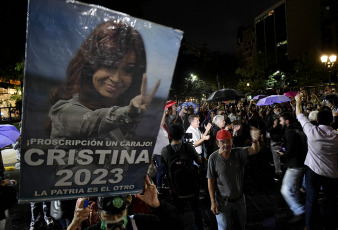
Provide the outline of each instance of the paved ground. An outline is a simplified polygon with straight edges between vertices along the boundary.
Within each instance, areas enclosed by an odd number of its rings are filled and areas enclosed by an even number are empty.
[[[291,214],[287,205],[280,194],[280,182],[275,183],[273,176],[273,168],[269,165],[270,155],[269,151],[263,151],[257,155],[251,157],[247,165],[245,173],[244,189],[246,197],[247,207],[247,222],[246,229],[251,230],[268,230],[272,229],[281,230],[299,230],[304,229],[304,223],[290,224],[287,221]],[[10,214],[10,217],[8,221],[11,221],[13,230],[22,230],[29,229],[30,217],[30,208],[29,204],[18,204],[9,210]],[[206,224],[205,229],[212,230],[217,228],[214,215],[209,211],[210,203],[208,197],[200,201],[202,206]],[[317,214],[317,229],[322,229],[322,205],[318,205]],[[19,180],[19,170],[15,170],[6,172],[7,177]],[[61,229],[60,225],[58,224],[52,229]],[[187,222],[190,217],[188,212],[186,216]],[[305,196],[303,193],[302,198],[304,203]],[[338,220],[337,222],[337,230],[338,228]]]

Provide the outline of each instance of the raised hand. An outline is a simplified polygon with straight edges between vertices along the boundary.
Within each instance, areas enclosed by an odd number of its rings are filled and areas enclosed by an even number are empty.
[[[234,132],[237,132],[241,127],[241,125],[235,125],[234,128]]]
[[[250,126],[250,134],[252,139],[255,140],[259,140],[261,135],[260,130],[252,126]]]
[[[157,81],[155,85],[150,91],[148,95],[146,94],[147,90],[147,78],[146,74],[143,74],[143,76],[141,88],[141,94],[132,99],[130,103],[130,108],[131,106],[142,111],[144,111],[146,110],[148,105],[152,100],[160,84],[160,80]],[[134,110],[130,109],[128,110],[131,112]]]
[[[80,226],[83,220],[84,220],[88,219],[90,210],[89,209],[88,207],[84,208],[84,201],[88,199],[86,198],[79,198],[80,201],[78,206],[74,212],[74,216],[72,221],[70,225],[68,226],[67,230],[76,230],[78,226]]]
[[[209,123],[208,124],[204,126],[205,130],[209,130],[208,131],[211,129],[212,125],[213,124]]]
[[[143,194],[136,194],[137,199],[138,198],[150,206],[154,208],[159,207],[160,205],[160,203],[158,199],[157,190],[155,185],[150,182],[148,175],[146,175]]]
[[[303,93],[301,92],[302,93],[298,93],[295,97],[296,102],[297,101],[301,101],[302,96],[303,98]]]

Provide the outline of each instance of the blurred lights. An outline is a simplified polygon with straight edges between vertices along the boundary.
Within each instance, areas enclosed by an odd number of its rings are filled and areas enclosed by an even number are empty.
[[[321,62],[325,64],[328,68],[332,67],[336,61],[337,57],[337,56],[333,54],[329,56],[327,55],[322,55],[321,58]]]
[[[322,57],[321,55],[321,59],[322,63],[323,63],[327,62],[328,58],[328,56],[327,55],[323,55]]]
[[[330,70],[328,71],[331,72],[330,68],[332,68],[335,62],[336,62],[336,57],[337,59],[336,55],[332,54],[332,56],[331,54],[329,58],[327,55],[322,55],[321,58],[321,62],[325,64],[325,66]],[[329,76],[329,87],[331,84],[331,73],[330,72]]]
[[[331,55],[329,58],[330,62],[334,62],[332,63],[336,62],[336,57],[337,59],[336,55]]]
[[[198,79],[197,75],[191,74],[190,75],[192,83],[193,82],[197,80],[198,80]]]

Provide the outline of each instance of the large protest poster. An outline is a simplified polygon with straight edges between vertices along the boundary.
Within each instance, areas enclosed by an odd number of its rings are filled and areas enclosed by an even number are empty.
[[[24,104],[23,109],[20,190],[19,202],[30,202],[63,199],[70,199],[83,196],[133,194],[141,192],[144,182],[144,178],[149,165],[170,87],[183,32],[98,6],[85,4],[80,2],[63,0],[30,0],[28,10],[24,88]]]

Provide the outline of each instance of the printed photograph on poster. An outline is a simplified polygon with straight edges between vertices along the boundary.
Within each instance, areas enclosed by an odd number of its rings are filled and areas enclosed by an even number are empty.
[[[95,5],[90,5],[75,1],[57,0],[30,0],[28,8],[23,108],[20,194],[19,202],[28,202],[66,199],[87,196],[134,194],[142,191],[144,180],[152,155],[170,87],[183,32]]]

